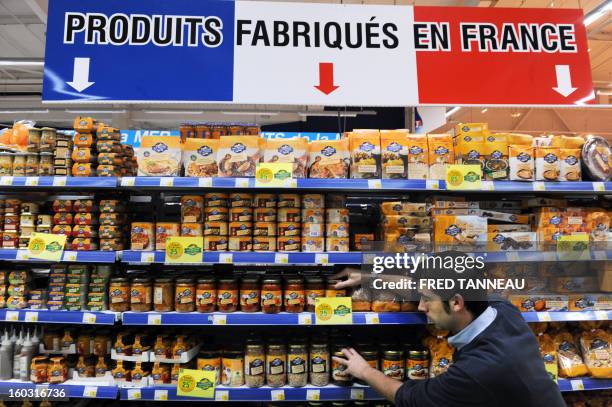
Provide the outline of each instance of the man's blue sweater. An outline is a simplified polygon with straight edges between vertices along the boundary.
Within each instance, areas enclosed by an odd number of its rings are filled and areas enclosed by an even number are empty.
[[[491,324],[471,341],[455,352],[453,362],[448,371],[435,378],[418,381],[408,380],[398,389],[395,399],[396,406],[401,407],[561,407],[565,406],[558,387],[550,378],[544,366],[535,337],[517,309],[507,302],[491,302],[490,306],[497,310],[497,315]]]

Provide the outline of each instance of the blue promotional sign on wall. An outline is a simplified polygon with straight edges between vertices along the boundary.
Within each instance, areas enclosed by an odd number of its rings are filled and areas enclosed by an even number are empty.
[[[288,139],[301,137],[306,139],[310,141],[325,140],[338,140],[342,137],[340,133],[323,132],[324,133],[308,132],[277,132],[269,131],[267,132],[262,132],[261,135],[263,138],[270,139]]]
[[[233,25],[236,4],[232,1],[157,0],[135,1],[114,0],[94,1],[70,0],[52,0],[49,6],[43,91],[43,101],[75,100],[156,101],[166,100],[183,101],[233,101],[234,31],[222,28]]]

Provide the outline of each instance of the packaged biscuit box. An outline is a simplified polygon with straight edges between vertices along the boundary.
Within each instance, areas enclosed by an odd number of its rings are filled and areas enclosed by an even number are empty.
[[[488,233],[488,240],[487,249],[493,251],[533,251],[537,249],[537,234],[534,232],[498,232],[496,233]]]
[[[217,154],[219,145],[219,140],[213,139],[203,139],[187,138],[183,146],[182,157],[182,165],[184,170],[185,176],[192,177],[212,177],[217,176],[218,172]]]
[[[483,169],[485,180],[508,180],[508,169],[509,165],[508,160],[508,146],[506,134],[491,134],[486,137],[484,144],[484,167]]]
[[[522,312],[530,312],[534,311],[538,312],[545,311],[567,311],[569,307],[568,304],[568,296],[564,295],[547,295],[533,294],[531,295],[514,295],[510,297],[510,302]]]
[[[429,175],[429,152],[427,135],[411,134],[407,136],[408,146],[408,179],[427,179]]]
[[[529,145],[508,145],[509,157],[509,162],[510,170],[509,179],[516,181],[534,181],[535,177],[535,173],[534,148]]]
[[[482,166],[484,163],[484,139],[489,132],[487,123],[461,123],[456,126],[456,135],[454,139],[455,149],[455,162],[458,164],[468,164],[472,165],[476,164]]]
[[[380,130],[381,154],[381,169],[383,179],[404,179],[408,178],[408,142],[407,138],[408,132],[405,130]]]
[[[452,136],[449,134],[429,134],[427,137],[428,141],[429,161],[429,179],[433,179],[442,180],[446,179],[446,168],[448,164],[454,163],[454,149]]]
[[[560,173],[560,164],[559,159],[560,153],[560,149],[555,147],[535,147],[535,153],[536,161],[535,159],[536,181],[558,181]]]
[[[141,146],[137,151],[138,172],[138,176],[180,176],[181,149],[180,140],[178,137],[166,136],[142,136]]]
[[[308,158],[308,141],[303,138],[295,138],[293,139],[271,139],[266,141],[263,156],[263,162],[267,163],[280,162],[293,163],[293,178],[305,178]]]
[[[581,181],[581,149],[569,149],[561,148],[560,151],[559,161],[560,163],[560,170],[559,181]]]
[[[309,143],[309,165],[308,172],[309,178],[348,178],[350,157],[349,150],[349,143],[348,139],[344,138],[340,140],[322,140]]]
[[[257,136],[225,136],[220,138],[217,160],[219,167],[219,176],[228,177],[251,177],[255,176],[256,165],[260,160],[262,153],[262,148],[265,144],[265,140]]]
[[[498,221],[514,223],[523,224],[528,224],[530,219],[529,220],[529,215],[513,214],[495,211],[487,210],[479,210],[479,215],[486,218]]]
[[[612,310],[612,294],[609,293],[605,294],[601,293],[602,294],[573,294],[569,296],[569,311],[589,311]]]
[[[477,216],[448,216],[437,216],[433,218],[434,228],[434,240],[436,243],[466,245],[476,245],[480,243],[485,244],[487,241],[487,219]]]
[[[381,164],[380,135],[378,130],[356,131],[348,135],[351,159],[350,174],[352,179],[361,179],[366,178],[368,179],[381,177]]]
[[[380,204],[381,212],[385,215],[398,215],[421,216],[426,216],[427,210],[425,203],[415,203],[396,201],[391,202],[384,202]]]

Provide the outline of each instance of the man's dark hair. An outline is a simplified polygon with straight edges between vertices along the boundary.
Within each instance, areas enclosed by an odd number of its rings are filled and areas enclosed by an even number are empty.
[[[436,260],[426,263],[434,267],[421,267],[415,274],[415,279],[418,281],[422,279],[443,279],[454,280],[454,288],[450,289],[431,289],[432,292],[441,298],[445,311],[450,313],[450,306],[449,302],[456,294],[460,295],[464,300],[466,309],[476,318],[484,312],[489,305],[487,290],[483,288],[468,288],[460,285],[459,279],[464,279],[464,284],[468,280],[475,282],[479,280],[484,280],[486,265],[483,260],[476,266],[469,269],[461,270],[461,267],[445,267],[449,265],[465,264],[465,259],[472,256],[466,253],[455,251],[447,251],[430,255]]]

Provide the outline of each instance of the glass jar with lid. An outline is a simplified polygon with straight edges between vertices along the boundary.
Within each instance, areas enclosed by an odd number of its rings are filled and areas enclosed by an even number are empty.
[[[217,290],[216,289],[216,281],[214,277],[210,276],[209,277],[205,277],[197,279],[196,296],[196,303],[198,312],[214,312],[216,307]]]
[[[284,306],[286,312],[295,313],[299,313],[304,311],[305,300],[304,281],[301,277],[293,277],[287,279],[285,288],[284,293]]]
[[[313,386],[325,386],[329,384],[330,368],[329,363],[330,357],[327,342],[318,340],[320,341],[312,341],[310,348],[309,363],[310,381]]]
[[[259,284],[259,279],[256,277],[245,277],[241,280],[240,287],[240,310],[244,312],[255,312],[260,311],[261,292]]]
[[[233,312],[237,311],[239,302],[238,291],[238,283],[236,278],[223,278],[219,280],[217,290],[217,307],[219,311],[224,312]]]
[[[332,383],[339,386],[351,386],[354,381],[354,377],[347,372],[346,371],[347,367],[336,361],[332,357],[331,366],[331,375]],[[333,348],[332,355],[340,358],[347,359],[342,352],[342,348],[348,348],[348,344],[336,344]]]
[[[109,286],[109,310],[116,312],[125,312],[129,310],[130,306],[130,286],[129,282],[127,278],[111,278]]]
[[[245,380],[248,387],[256,388],[265,385],[265,362],[266,358],[265,349],[263,343],[255,340],[247,341],[245,352]]]
[[[405,367],[405,374],[407,379],[414,380],[426,380],[429,376],[429,352],[426,348],[416,345],[407,345],[404,350],[406,366]]]
[[[282,291],[281,282],[280,278],[267,278],[263,280],[261,292],[261,308],[264,313],[278,313],[281,311],[282,301]]]
[[[153,296],[153,304],[155,312],[171,312],[174,308],[174,289],[173,280],[169,278],[157,278],[154,283]]]
[[[195,309],[195,284],[193,279],[189,278],[181,278],[176,280],[175,287],[175,297],[174,295],[175,302],[174,307],[176,312],[193,312]]]
[[[267,385],[271,387],[283,387],[286,383],[286,374],[287,354],[285,344],[278,342],[269,343],[268,345],[266,356],[266,365]]]
[[[324,280],[320,277],[312,277],[306,279],[305,290],[306,307],[306,311],[311,312],[315,312],[315,299],[318,297],[325,297],[325,287]]]
[[[151,280],[148,278],[134,278],[131,285],[130,296],[131,311],[138,312],[144,312],[151,311],[152,307],[152,289]]]
[[[371,367],[377,370],[380,370],[379,361],[379,352],[377,348],[373,345],[368,345],[364,346],[358,346],[357,348],[359,353],[366,361]],[[363,381],[357,378],[357,382],[361,384],[367,384]]]
[[[382,371],[385,375],[394,379],[400,380],[404,380],[404,366],[403,353],[401,349],[397,349],[393,347],[383,350],[382,363]]]
[[[289,386],[294,387],[301,387],[306,386],[308,378],[308,350],[305,342],[297,341],[289,344],[287,356],[287,363],[288,371],[287,373]]]
[[[244,385],[244,353],[242,349],[238,349],[235,347],[231,347],[231,348],[223,352],[222,361],[222,384],[231,387],[238,387]]]
[[[346,290],[344,289],[336,289],[335,286],[338,282],[338,280],[328,277],[326,281],[325,297],[345,297],[346,295]]]
[[[218,349],[212,348],[201,350],[197,357],[196,366],[198,370],[211,371],[215,372],[216,381],[216,385],[220,385],[221,367],[221,353]]]

